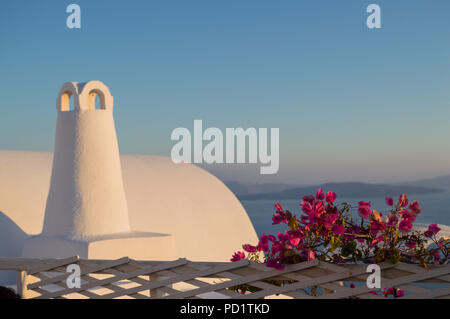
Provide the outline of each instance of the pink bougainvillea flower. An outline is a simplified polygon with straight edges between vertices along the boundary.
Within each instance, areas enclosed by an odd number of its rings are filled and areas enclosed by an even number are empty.
[[[385,201],[388,206],[392,206],[394,205],[394,201],[392,197],[387,197],[386,196]]]
[[[308,202],[311,204],[314,202],[315,198],[314,196],[310,195],[309,196],[305,196],[303,197],[303,201]]]
[[[407,241],[405,244],[408,248],[412,248],[411,249],[416,247],[417,244],[416,241],[412,240],[411,241]]]
[[[305,238],[304,237],[304,235],[303,231],[288,231],[287,233],[289,237],[289,241],[291,245],[296,246],[300,243],[301,239]]]
[[[356,287],[353,282],[350,284],[350,288],[356,288]]]
[[[335,192],[329,191],[328,191],[326,195],[326,201],[331,204],[332,203],[336,200],[337,196]]]
[[[381,223],[374,220],[372,220],[370,224],[370,231],[373,236],[377,235],[379,231],[381,231],[385,229],[385,227],[384,223]]]
[[[300,243],[301,238],[297,237],[291,237],[289,240],[289,241],[291,244],[292,245],[295,247],[296,246]]]
[[[269,250],[269,241],[275,242],[275,238],[273,235],[269,235],[263,234],[260,237],[259,244],[258,242],[257,248],[259,251],[268,252]]]
[[[377,239],[373,239],[370,245],[368,246],[371,248],[378,244],[378,243]]]
[[[321,200],[323,200],[325,197],[325,195],[322,189],[323,188],[319,188],[316,194],[316,199]]]
[[[370,203],[364,201],[360,201],[362,202],[359,202],[358,214],[361,218],[366,219],[368,218],[371,213],[370,204]]]
[[[403,297],[404,295],[404,291],[402,289],[391,287],[388,288],[388,289],[383,292],[384,297],[389,297],[387,296],[391,295],[395,298]]]
[[[244,250],[245,251],[249,253],[253,253],[257,251],[257,247],[254,246],[249,244],[245,244],[242,246]]]
[[[433,249],[432,255],[434,258],[434,260],[436,264],[440,262],[440,253],[439,249],[435,249],[434,251]]]
[[[331,214],[327,216],[323,222],[323,224],[326,229],[330,229],[334,224],[338,218],[339,217],[338,214]]]
[[[276,211],[272,218],[273,223],[272,224],[272,225],[276,225],[282,222],[285,223],[287,223],[287,217],[283,209],[281,204],[277,202],[275,205],[275,209]]]
[[[283,211],[278,211],[273,215],[272,220],[272,225],[276,225],[281,223],[281,222],[285,223],[289,222],[287,220],[287,218]]]
[[[328,205],[326,209],[329,214],[339,214],[339,211],[337,207],[336,206]]]
[[[411,222],[409,220],[405,219],[401,221],[399,225],[399,230],[403,232],[407,232],[411,231],[411,230],[413,226]]]
[[[432,236],[438,234],[441,229],[439,228],[437,224],[432,224],[428,226],[428,230],[425,232],[425,236],[429,237],[433,237]],[[427,236],[428,235],[430,235],[431,233],[431,236]]]
[[[276,204],[275,202],[275,208],[277,212],[280,211],[281,211],[282,213],[283,209],[281,204],[277,202]]]
[[[369,247],[371,247],[371,248],[378,244],[378,243],[383,242],[384,242],[384,237],[383,235],[379,235],[377,238],[373,239]]]
[[[416,216],[418,216],[422,210],[422,209],[419,204],[417,200],[413,201],[409,206],[409,210],[410,209],[412,214]]]
[[[406,195],[407,194],[401,194],[399,197],[398,201],[400,206],[402,207],[406,207],[408,204],[408,199]]]
[[[306,257],[308,261],[310,261],[314,260],[316,255],[315,253],[316,252],[310,249],[307,249],[305,252]]]
[[[376,291],[372,290],[373,291],[369,291],[369,293],[373,294],[378,296],[379,295]]]
[[[382,222],[382,213],[381,213],[376,210],[372,210],[372,212],[370,216],[370,219],[376,221],[380,223]]]
[[[278,240],[283,243],[289,240],[289,235],[286,233],[278,232]]]
[[[285,248],[283,244],[277,241],[276,242],[272,244],[271,250],[273,255],[277,255],[276,254],[281,252],[282,254]]]
[[[371,207],[371,202],[361,201],[359,202],[359,206],[366,206]]]
[[[319,217],[325,213],[326,213],[325,206],[323,202],[322,201],[318,201],[313,207],[313,213],[318,217]]]
[[[397,299],[399,297],[403,297],[404,295],[404,291],[401,289],[397,289],[396,291],[396,295]]]
[[[335,224],[335,223],[339,217],[339,215],[337,214],[331,213],[333,214],[329,214],[327,218],[329,223]]]
[[[369,208],[365,206],[360,206],[358,210],[358,214],[361,218],[366,219],[369,217],[371,211],[370,208]]]
[[[333,228],[332,230],[335,235],[340,235],[344,233],[345,232],[345,228],[344,226],[340,224],[336,224]]]
[[[402,216],[402,220],[407,220],[412,223],[416,220],[416,216],[411,213],[411,212],[407,210],[404,210],[399,212],[399,215]]]
[[[387,225],[392,227],[397,225],[398,221],[399,221],[397,215],[391,213],[388,217]]]
[[[312,207],[311,203],[308,201],[303,201],[299,204],[302,206],[302,210],[305,214],[309,214],[311,213],[313,208]]]
[[[239,252],[239,251],[235,253],[230,260],[230,261],[235,262],[245,258],[245,253],[243,252]]]
[[[267,260],[266,265],[267,267],[274,268],[279,270],[283,270],[284,269],[284,265],[283,264],[279,262],[280,261],[274,258],[271,258]]]

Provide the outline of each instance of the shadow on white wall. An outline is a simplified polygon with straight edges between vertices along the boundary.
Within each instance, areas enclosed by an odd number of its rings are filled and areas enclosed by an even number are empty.
[[[22,229],[7,216],[4,212],[0,211],[0,243],[2,243],[0,246],[0,257],[4,258],[15,257],[21,257],[24,244],[25,240],[28,236]],[[0,283],[10,284],[15,283],[16,279],[16,271],[0,271]]]

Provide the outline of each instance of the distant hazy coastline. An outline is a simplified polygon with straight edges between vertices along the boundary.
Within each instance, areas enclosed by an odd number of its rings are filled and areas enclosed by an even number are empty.
[[[341,197],[348,198],[364,198],[369,197],[373,198],[389,196],[397,196],[402,193],[410,195],[422,195],[440,193],[447,191],[450,187],[450,175],[447,175],[425,180],[391,184],[378,184],[355,182],[328,183],[317,185],[294,185],[275,183],[247,185],[236,182],[224,182],[234,193],[240,200],[270,200],[293,199],[298,199],[306,195],[314,194],[320,186],[326,191],[331,189]]]

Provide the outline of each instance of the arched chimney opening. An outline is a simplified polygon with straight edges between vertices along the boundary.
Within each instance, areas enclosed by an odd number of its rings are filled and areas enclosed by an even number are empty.
[[[103,92],[98,89],[94,89],[89,92],[88,97],[88,109],[92,110],[95,109],[102,109],[102,110],[106,109],[105,96]]]
[[[69,90],[68,90],[61,95],[61,103],[60,110],[63,111],[73,111],[74,109],[74,100],[73,93]]]

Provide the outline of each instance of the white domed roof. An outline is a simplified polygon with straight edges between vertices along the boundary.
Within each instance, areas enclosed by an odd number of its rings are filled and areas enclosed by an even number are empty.
[[[121,155],[121,161],[123,180],[128,206],[131,229],[137,231],[154,232],[172,234],[175,238],[177,256],[193,260],[218,261],[228,261],[233,252],[240,249],[243,243],[254,243],[258,240],[254,229],[243,207],[231,191],[218,179],[203,169],[191,164],[175,164],[167,157],[144,155]],[[2,238],[2,228],[17,224],[17,239],[22,238],[20,231],[32,236],[41,233],[44,219],[45,206],[49,188],[53,153],[18,151],[0,151],[0,215],[5,215],[12,221],[0,224],[0,238],[2,242],[13,240],[11,233],[8,238]]]

